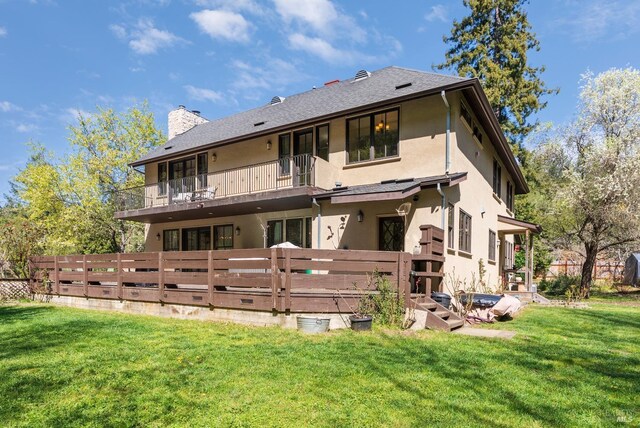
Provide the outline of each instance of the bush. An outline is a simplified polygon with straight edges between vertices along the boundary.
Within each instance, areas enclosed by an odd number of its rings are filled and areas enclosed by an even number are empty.
[[[376,271],[371,278],[377,292],[368,295],[362,298],[359,305],[358,312],[372,316],[376,323],[385,326],[403,327],[405,312],[403,297],[387,278]]]
[[[550,281],[544,280],[541,281],[538,286],[538,290],[543,293],[548,295],[561,296],[565,296],[567,292],[579,285],[580,281],[580,276],[559,275],[558,277]]]

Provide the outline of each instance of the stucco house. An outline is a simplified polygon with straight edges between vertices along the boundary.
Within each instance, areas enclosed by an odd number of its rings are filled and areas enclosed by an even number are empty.
[[[502,273],[513,266],[513,236],[537,231],[534,225],[514,219],[513,198],[529,189],[478,80],[423,72],[394,66],[371,72],[362,69],[348,79],[331,81],[299,94],[273,97],[257,108],[212,121],[182,106],[169,113],[169,137],[167,143],[143,156],[131,166],[144,170],[146,186],[122,192],[123,205],[116,218],[146,223],[146,251],[175,251],[262,248],[288,241],[297,246],[318,249],[353,249],[419,252],[425,225],[444,230],[444,272],[470,279],[482,259],[488,281],[497,284]]]

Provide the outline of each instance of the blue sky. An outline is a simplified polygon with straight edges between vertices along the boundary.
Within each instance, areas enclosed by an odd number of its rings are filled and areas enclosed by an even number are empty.
[[[445,48],[441,37],[450,31],[452,21],[467,14],[461,1],[434,1],[240,0],[132,0],[128,1],[0,0],[0,195],[9,191],[8,181],[23,167],[28,157],[26,142],[38,141],[60,156],[69,150],[67,128],[79,112],[91,113],[98,105],[123,110],[147,99],[160,127],[166,131],[166,113],[179,104],[201,111],[204,116],[212,120],[266,103],[275,95],[291,95],[332,80],[351,77],[359,69],[375,70],[392,64],[431,72],[433,64],[443,61]],[[548,97],[548,107],[537,116],[540,121],[567,122],[576,108],[579,76],[588,69],[597,73],[612,67],[640,67],[640,0],[622,0],[533,0],[527,7],[531,24],[541,43],[541,51],[530,55],[531,64],[547,66],[543,78],[549,87],[560,87],[560,95]]]

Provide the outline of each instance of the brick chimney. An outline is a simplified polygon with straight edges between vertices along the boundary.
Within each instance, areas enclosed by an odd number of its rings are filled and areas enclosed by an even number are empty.
[[[173,110],[168,113],[168,138],[169,140],[185,132],[198,125],[208,122],[208,120],[200,116],[200,112],[196,110],[192,111],[187,110],[184,105],[180,105],[178,108]]]

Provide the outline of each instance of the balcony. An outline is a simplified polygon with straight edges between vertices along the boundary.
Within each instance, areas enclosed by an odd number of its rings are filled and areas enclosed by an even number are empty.
[[[117,199],[120,213],[116,213],[116,218],[148,221],[148,213],[159,214],[167,210],[173,212],[187,209],[218,205],[212,202],[227,198],[231,204],[232,197],[248,196],[281,190],[300,188],[312,188],[315,184],[315,158],[309,153],[282,159],[204,174],[176,179],[118,191]],[[252,198],[241,198],[245,202]]]

